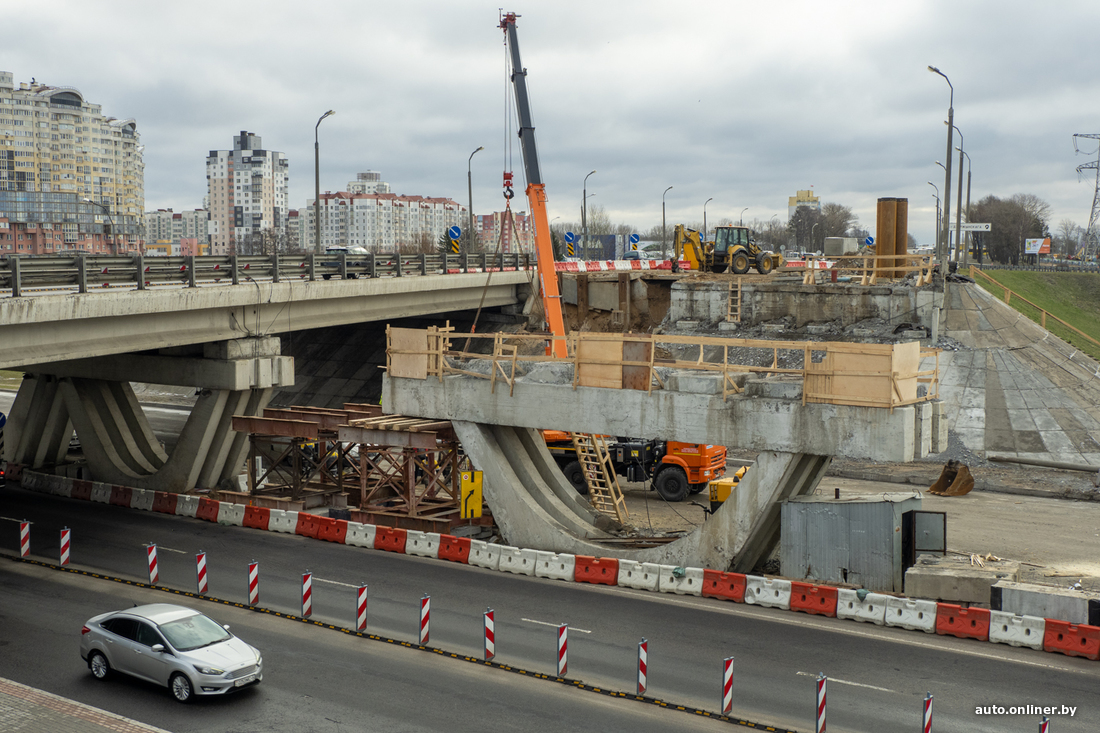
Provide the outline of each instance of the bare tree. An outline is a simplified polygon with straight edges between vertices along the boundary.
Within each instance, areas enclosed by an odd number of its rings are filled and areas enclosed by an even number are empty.
[[[821,212],[822,216],[822,223],[823,237],[843,237],[848,236],[848,232],[858,225],[858,219],[854,214],[851,208],[832,202],[823,204]]]
[[[1052,242],[1053,248],[1056,252],[1065,256],[1071,256],[1076,253],[1077,247],[1081,234],[1081,227],[1071,219],[1065,218],[1058,224],[1057,233]]]

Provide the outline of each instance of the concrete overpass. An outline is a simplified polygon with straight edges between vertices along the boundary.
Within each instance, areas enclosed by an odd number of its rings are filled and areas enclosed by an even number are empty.
[[[325,281],[246,282],[235,286],[89,292],[0,299],[0,369],[23,371],[27,375],[14,402],[6,431],[4,458],[11,464],[43,469],[61,464],[74,429],[79,437],[92,475],[99,481],[170,491],[210,488],[235,479],[246,452],[246,441],[230,429],[231,415],[258,415],[270,399],[272,388],[294,384],[293,358],[282,356],[278,335],[301,330],[526,303],[532,270]],[[172,456],[167,455],[153,437],[130,386],[131,381],[194,387],[200,396]]]

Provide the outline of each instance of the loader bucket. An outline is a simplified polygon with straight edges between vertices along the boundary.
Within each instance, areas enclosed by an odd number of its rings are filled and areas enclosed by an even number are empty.
[[[975,483],[967,465],[951,459],[944,467],[939,478],[929,489],[929,493],[942,496],[961,496],[970,492],[974,487]]]

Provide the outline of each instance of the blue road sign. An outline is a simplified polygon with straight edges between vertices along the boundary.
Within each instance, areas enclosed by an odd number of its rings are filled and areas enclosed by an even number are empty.
[[[639,235],[635,233],[629,235],[629,241],[632,245],[636,245],[639,243],[640,239]]]
[[[573,232],[567,231],[564,236],[566,243],[573,243],[576,239]]]
[[[870,236],[868,236],[865,240],[865,245],[869,247],[874,245],[874,238]]]
[[[455,225],[449,228],[448,234],[451,239],[458,239],[461,235],[461,230],[459,226]]]

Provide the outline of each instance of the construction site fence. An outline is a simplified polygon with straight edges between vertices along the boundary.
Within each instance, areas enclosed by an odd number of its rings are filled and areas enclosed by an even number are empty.
[[[806,284],[812,283],[816,273],[836,271],[859,277],[863,285],[874,285],[879,278],[901,279],[915,273],[919,285],[930,283],[934,265],[932,256],[909,254],[849,255],[831,257],[809,257],[794,264],[787,262],[783,267],[783,272],[803,271]]]
[[[231,285],[261,281],[277,282],[390,277],[534,269],[535,263],[532,255],[521,253],[407,254],[395,252],[358,253],[331,252],[320,254],[166,256],[77,254],[57,256],[6,255],[0,258],[0,294],[15,297],[40,289],[67,289],[82,293],[105,288],[115,288],[143,290],[168,286],[183,287],[218,284]]]
[[[1032,320],[1070,343],[1076,337],[1084,339],[1091,344],[1090,352],[1097,352],[1100,348],[1100,341],[1042,308],[1030,300],[1020,295],[976,267],[972,266],[970,270],[971,276],[993,294],[1002,297],[1005,303],[1011,306]]]
[[[457,374],[489,380],[494,393],[498,382],[514,394],[518,365],[527,362],[570,363],[573,368],[573,386],[643,390],[649,392],[668,388],[658,369],[691,370],[722,375],[720,393],[724,400],[743,391],[737,375],[750,374],[783,376],[801,381],[803,402],[890,408],[933,400],[939,397],[939,349],[922,347],[918,341],[890,344],[790,341],[640,334],[574,333],[560,337],[539,334],[455,333],[451,328],[405,329],[387,327],[387,369],[390,376],[422,379]],[[744,364],[744,349],[755,349],[757,356],[770,354],[770,363]],[[561,358],[548,355],[550,341],[565,340],[568,356]],[[469,368],[472,359],[490,362],[486,372]],[[694,352],[695,358],[674,358],[671,350]],[[780,364],[800,362],[801,366],[793,367]],[[929,359],[932,368],[920,368]]]

